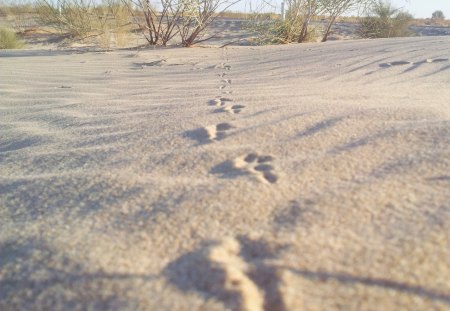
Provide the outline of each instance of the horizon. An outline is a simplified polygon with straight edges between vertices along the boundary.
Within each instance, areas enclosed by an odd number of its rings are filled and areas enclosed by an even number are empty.
[[[441,0],[429,0],[425,1],[421,0],[391,0],[390,2],[392,6],[412,14],[414,18],[423,19],[432,17],[432,13],[439,10],[442,11],[446,19],[450,19],[450,0],[445,3]],[[269,12],[280,13],[282,0],[241,0],[241,1],[227,8],[227,11],[246,13],[255,12]],[[0,4],[29,3],[33,3],[37,0],[0,0]],[[351,16],[355,14],[350,12],[343,15]],[[228,4],[234,1],[232,0],[227,0]]]
[[[406,11],[413,15],[413,17],[421,19],[426,18],[431,18],[433,12],[438,10],[442,11],[448,20],[450,17],[450,0],[446,3],[442,3],[442,0],[429,0],[425,1],[421,0],[393,0],[390,1],[393,6],[404,11]],[[227,11],[233,11],[247,13],[256,11],[265,12],[274,12],[279,13],[281,10],[281,4],[282,0],[277,0],[272,2],[257,0],[244,0],[230,7]]]

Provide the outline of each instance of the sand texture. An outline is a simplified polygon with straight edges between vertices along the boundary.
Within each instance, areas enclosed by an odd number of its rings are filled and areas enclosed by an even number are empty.
[[[92,52],[29,50],[0,52],[0,310],[202,310],[206,311],[371,310],[450,310],[450,36],[394,39],[334,41],[329,43],[255,47],[125,50],[104,53]]]

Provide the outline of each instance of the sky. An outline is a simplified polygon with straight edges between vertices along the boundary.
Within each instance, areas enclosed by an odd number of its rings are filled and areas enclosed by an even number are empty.
[[[450,0],[390,0],[393,7],[400,8],[412,14],[416,18],[431,18],[432,13],[438,10],[442,11],[447,19],[450,19]],[[229,10],[245,12],[250,12],[250,6],[252,11],[269,11],[280,12],[280,4],[282,0],[241,0],[239,3],[231,7]],[[263,10],[259,9],[262,5],[266,8]]]
[[[391,3],[396,7],[402,8],[412,14],[416,18],[426,18],[431,17],[432,13],[437,10],[441,10],[444,14],[447,19],[450,19],[450,0],[391,0]]]

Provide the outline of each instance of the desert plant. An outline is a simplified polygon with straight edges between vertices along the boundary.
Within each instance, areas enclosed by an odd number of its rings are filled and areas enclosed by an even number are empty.
[[[30,1],[26,0],[7,0],[5,1],[0,1],[0,16],[8,17],[9,16],[16,16],[22,14],[33,13],[34,11],[34,7],[33,5]]]
[[[247,29],[251,31],[256,34],[254,41],[257,45],[276,44],[284,44],[296,41],[298,35],[300,31],[298,25],[294,25],[290,24],[287,20],[275,19],[264,19],[259,17],[255,20],[251,20],[251,22],[247,25]]]
[[[12,30],[7,28],[1,27],[0,28],[0,49],[18,49],[23,47],[24,45],[22,41],[17,38],[16,33]]]
[[[215,34],[206,38],[200,38],[201,35],[210,24],[217,18],[219,9],[220,10],[219,14],[225,11],[233,5],[241,1],[242,0],[182,0],[183,14],[180,23],[177,23],[177,27],[181,38],[182,45],[188,47],[196,43],[208,40],[215,36]]]
[[[435,20],[445,20],[445,16],[443,12],[439,10],[438,10],[432,13],[432,19]]]
[[[103,46],[107,41],[106,38],[109,37],[111,32],[122,31],[130,26],[128,10],[124,5],[114,0],[106,0],[101,3],[94,0],[58,0],[56,3],[50,0],[38,0],[37,5],[37,12],[40,20],[45,24],[54,27],[64,33],[68,34],[73,38],[80,39],[84,39],[88,37],[100,37]]]
[[[389,2],[384,2],[380,1],[375,4],[371,11],[371,14],[361,20],[358,30],[359,35],[364,38],[383,38],[409,36],[410,34],[408,28],[413,18],[410,14],[393,7]]]
[[[162,0],[156,5],[151,3],[150,0],[134,0],[128,1],[124,0],[129,10],[133,17],[135,23],[139,29],[143,30],[143,34],[149,45],[155,45],[160,44],[165,46],[174,36],[178,34],[178,30],[176,26],[178,21],[182,18],[185,8],[184,3],[180,0]],[[157,5],[160,9],[158,12]]]
[[[328,16],[328,21],[322,38],[322,42],[326,42],[332,27],[336,21],[338,17],[350,11],[365,12],[367,8],[374,5],[374,0],[320,0],[320,4],[324,12],[324,14]]]
[[[260,44],[274,44],[296,42],[304,42],[313,40],[315,37],[315,29],[310,27],[310,23],[313,18],[317,16],[320,12],[319,2],[315,0],[288,0],[286,13],[284,19],[273,19],[267,18],[265,13],[254,15],[250,20],[247,27],[248,29],[256,34],[256,41]]]

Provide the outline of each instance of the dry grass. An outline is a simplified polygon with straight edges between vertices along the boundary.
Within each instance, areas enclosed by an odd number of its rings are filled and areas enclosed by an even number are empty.
[[[412,20],[411,25],[418,26],[431,26],[446,27],[450,27],[450,21],[448,18],[447,20],[441,19],[435,19],[427,18],[425,19],[416,19]]]
[[[222,18],[235,19],[239,19],[246,20],[251,19],[255,16],[257,15],[266,20],[277,20],[281,19],[281,15],[276,13],[257,13],[259,14],[253,13],[234,12],[232,11],[224,11],[226,12],[221,12],[215,15],[218,17]]]

